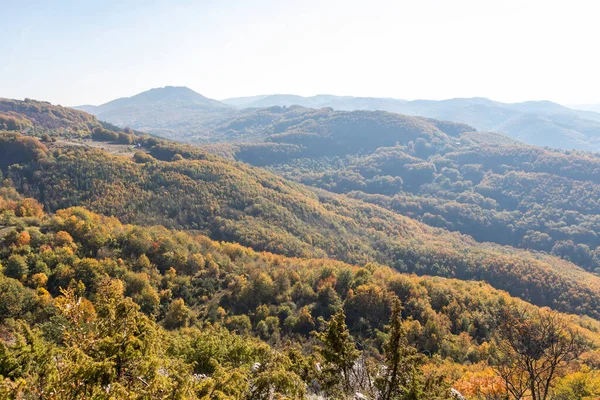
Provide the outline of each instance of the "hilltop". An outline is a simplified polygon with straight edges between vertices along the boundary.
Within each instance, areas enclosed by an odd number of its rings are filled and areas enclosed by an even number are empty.
[[[106,121],[121,127],[130,127],[134,129],[168,137],[177,137],[192,129],[196,134],[201,135],[206,124],[232,112],[233,108],[227,105],[201,95],[186,87],[167,86],[149,90],[130,97],[117,99],[98,106],[87,105],[74,107],[94,115],[101,120]]]
[[[245,138],[244,131],[262,132],[262,140],[207,146],[207,150],[230,158],[266,168],[289,179],[373,203],[432,225],[467,234],[478,240],[551,253],[574,262],[591,271],[600,270],[599,216],[596,198],[600,188],[596,174],[600,167],[600,159],[593,153],[560,151],[530,146],[504,135],[475,131],[467,125],[373,111],[340,112],[329,109],[312,110],[295,106],[284,108],[275,107],[250,112],[241,118],[233,119],[219,129],[225,136]]]
[[[480,131],[492,131],[502,133],[530,144],[565,149],[576,149],[592,151],[600,151],[600,115],[594,112],[571,109],[549,101],[530,101],[519,103],[503,103],[483,98],[461,98],[438,101],[424,100],[407,101],[398,99],[321,95],[306,97],[291,95],[264,95],[253,97],[227,99],[222,102],[240,108],[261,108],[275,106],[287,106],[298,105],[310,108],[330,107],[337,110],[353,111],[358,110],[380,110],[407,115],[428,117],[440,120],[449,120],[468,124]]]
[[[439,101],[425,100],[411,101],[396,99],[325,95],[306,97],[285,94],[267,95],[227,99],[220,102],[203,96],[185,87],[165,87],[150,90],[131,97],[114,100],[99,106],[82,106],[74,108],[86,111],[103,120],[121,127],[129,127],[179,141],[205,143],[223,142],[240,139],[231,137],[224,127],[234,120],[242,124],[256,118],[270,118],[266,115],[275,107],[291,108],[298,106],[308,109],[330,108],[339,111],[382,111],[409,116],[431,118],[436,120],[453,121],[471,126],[473,130],[505,134],[517,140],[530,144],[545,147],[594,151],[600,150],[600,114],[590,111],[571,109],[549,101],[530,101],[518,103],[504,103],[482,98],[459,98]],[[247,130],[242,140],[247,141],[263,134],[260,130]]]
[[[336,111],[330,108],[312,109],[299,106],[285,107],[276,106],[257,110],[244,110],[214,125],[211,130],[213,137],[218,137],[220,142],[262,142],[296,144],[301,144],[305,152],[312,154],[316,152],[327,153],[345,152],[352,153],[411,140],[422,137],[444,141],[450,141],[452,137],[464,132],[475,131],[473,127],[463,124],[420,117],[414,117],[379,111]],[[197,141],[194,137],[190,137],[190,141]],[[364,133],[369,132],[368,138]]]
[[[36,127],[39,130],[60,132],[62,134],[90,134],[93,127],[101,124],[91,115],[85,112],[79,111],[64,107],[53,105],[48,102],[26,99],[22,101],[10,99],[0,98],[0,129],[15,130],[20,131]]]

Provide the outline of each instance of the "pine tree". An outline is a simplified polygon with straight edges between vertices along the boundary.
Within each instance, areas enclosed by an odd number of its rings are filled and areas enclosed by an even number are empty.
[[[316,334],[317,339],[321,341],[322,344],[319,351],[325,361],[323,366],[324,384],[326,391],[333,392],[341,385],[344,392],[349,392],[351,388],[350,375],[355,363],[359,357],[360,353],[356,348],[353,340],[347,328],[345,321],[346,317],[342,308],[331,318],[325,331]]]
[[[413,347],[409,346],[406,334],[402,324],[401,314],[402,308],[400,300],[396,299],[393,305],[391,314],[388,338],[383,347],[385,356],[385,370],[381,377],[377,380],[377,385],[380,392],[380,399],[385,400],[408,399],[418,399],[422,397],[423,374],[420,368],[421,358]]]

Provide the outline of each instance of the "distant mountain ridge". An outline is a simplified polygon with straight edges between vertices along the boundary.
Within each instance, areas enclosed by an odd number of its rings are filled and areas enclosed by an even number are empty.
[[[575,105],[569,106],[572,108],[578,110],[595,112],[600,113],[600,104],[578,104],[580,105]]]
[[[331,108],[341,111],[384,111],[411,116],[418,116],[447,121],[453,121],[469,125],[481,132],[499,132],[529,144],[564,149],[574,149],[590,151],[600,151],[600,113],[573,109],[548,101],[528,101],[520,103],[503,103],[484,98],[458,98],[438,101],[434,100],[407,100],[387,98],[340,96],[323,94],[310,97],[287,94],[264,95],[226,99],[221,101],[208,98],[186,87],[168,86],[149,90],[131,97],[117,99],[99,106],[86,105],[73,108],[88,112],[103,120],[121,127],[129,127],[180,141],[213,142],[227,141],[228,137],[219,136],[218,128],[223,122],[251,112],[245,109],[262,109],[275,106],[289,106],[296,105],[312,109]],[[253,137],[261,132],[252,132]]]
[[[331,107],[337,110],[380,110],[414,116],[420,116],[469,124],[480,131],[490,131],[502,133],[530,144],[566,149],[600,150],[600,114],[590,111],[572,109],[549,101],[528,101],[520,103],[503,103],[484,98],[458,98],[438,101],[434,100],[419,100],[409,101],[400,99],[322,95],[306,97],[282,94],[226,99],[224,103],[240,108],[261,108],[273,106],[282,106],[299,105],[311,108]]]
[[[234,111],[233,107],[206,97],[186,87],[167,86],[160,88],[154,88],[136,95],[117,99],[98,106],[89,105],[77,106],[73,108],[91,113],[101,120],[107,121],[122,127],[127,126],[136,129],[143,130],[169,137],[173,136],[172,131],[179,129],[189,129],[190,124],[195,125],[198,120],[205,122],[213,120]]]
[[[162,88],[154,88],[130,97],[119,98],[98,106],[93,106],[89,105],[73,108],[80,109],[86,108],[96,114],[100,114],[118,110],[123,107],[133,107],[153,105],[163,102],[189,107],[194,106],[198,108],[210,110],[215,109],[225,109],[230,107],[216,100],[210,99],[186,87],[166,86]]]

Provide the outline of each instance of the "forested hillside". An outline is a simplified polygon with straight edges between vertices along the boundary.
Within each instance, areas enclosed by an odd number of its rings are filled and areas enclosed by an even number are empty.
[[[379,112],[340,112],[292,107],[250,112],[243,121],[227,121],[230,135],[253,143],[219,144],[202,149],[103,124],[90,116],[85,129],[78,118],[64,114],[60,126],[45,126],[46,114],[59,115],[62,107],[37,105],[26,114],[20,101],[21,112],[12,111],[9,130],[0,135],[0,398],[46,398],[57,392],[67,398],[190,398],[211,399],[302,398],[315,395],[338,399],[359,393],[368,398],[448,399],[452,388],[470,399],[520,398],[529,393],[560,399],[600,395],[598,369],[600,278],[595,274],[594,213],[597,158],[590,154],[557,152],[526,146],[499,134],[479,133],[465,125]],[[532,359],[522,348],[535,349],[536,368],[529,372],[518,368]],[[127,157],[101,150],[117,146],[128,150]],[[266,166],[269,171],[233,160]],[[312,186],[291,182],[273,172]]]
[[[0,98],[0,129],[20,131],[35,128],[46,131],[57,131],[63,134],[69,133],[76,134],[89,134],[93,127],[100,124],[93,116],[84,112],[78,111],[63,107],[53,105],[47,102],[26,99],[22,101]]]
[[[135,133],[130,127],[119,128],[109,123],[97,120],[94,116],[86,112],[55,105],[48,102],[26,99],[22,101],[18,100],[0,98],[0,130],[15,131],[38,137],[45,135],[45,140],[92,138],[104,141],[126,141],[130,143],[133,141],[123,139]]]
[[[1,3],[0,146],[0,400],[600,400],[600,115],[593,106],[573,108],[561,104],[598,104],[596,37],[600,35],[597,10],[591,2],[447,1],[219,1],[7,1]],[[353,97],[352,93],[393,97]]]
[[[427,100],[419,100],[409,101],[397,99],[323,95],[308,97],[289,95],[272,95],[223,100],[228,104],[240,108],[264,108],[276,106],[289,106],[298,105],[310,108],[330,107],[336,110],[344,111],[367,110],[378,110],[414,116],[423,116],[443,120],[451,120],[471,125],[479,130],[499,132],[530,144],[565,149],[576,149],[594,151],[600,150],[600,113],[573,109],[548,101],[528,101],[520,103],[503,103],[483,98],[458,98],[439,101]]]
[[[551,319],[567,340],[576,339],[579,344],[569,349],[555,366],[562,368],[550,379],[552,394],[563,395],[581,389],[577,382],[582,373],[589,378],[582,388],[595,395],[598,377],[587,372],[596,365],[600,341],[598,321],[541,310],[480,283],[402,275],[386,267],[370,264],[358,267],[326,259],[291,259],[160,227],[147,228],[121,224],[117,219],[96,215],[80,207],[57,211],[55,215],[46,215],[36,200],[23,198],[6,185],[0,191],[0,378],[0,395],[5,398],[161,398],[210,399],[303,398],[308,394],[319,394],[338,399],[356,391],[373,398],[392,392],[424,399],[448,399],[451,385],[470,397],[500,393],[506,385],[500,371],[512,365],[502,347],[510,342],[497,333],[508,329],[506,318],[510,315],[533,327]],[[553,354],[548,347],[540,347],[544,360]]]
[[[600,158],[592,153],[559,151],[524,145],[501,135],[469,131],[466,126],[429,120],[424,123],[437,125],[432,129],[424,129],[415,122],[408,128],[385,123],[409,118],[386,113],[340,113],[324,109],[311,113],[305,112],[300,119],[284,115],[284,121],[266,124],[263,128],[268,134],[262,142],[206,146],[212,152],[269,169],[287,178],[383,206],[398,213],[419,219],[427,224],[471,235],[478,241],[488,241],[550,253],[572,261],[592,272],[600,267],[598,203]],[[342,122],[351,114],[353,118],[350,128]],[[275,133],[275,125],[284,127]]]
[[[464,124],[403,115],[380,111],[336,111],[330,108],[314,109],[297,106],[243,110],[224,119],[210,128],[214,142],[259,142],[264,141],[302,145],[299,151],[308,156],[319,155],[317,151],[344,151],[350,153],[372,149],[386,145],[392,145],[399,141],[412,140],[421,136],[443,140],[447,140],[449,136],[455,136],[463,132],[476,131],[471,127]],[[197,142],[202,140],[189,135],[181,137],[187,141]],[[373,133],[367,140],[363,134],[366,130]]]
[[[314,257],[328,256],[351,263],[379,262],[403,271],[468,279],[483,280],[535,304],[570,312],[597,316],[600,305],[600,278],[558,258],[477,243],[469,238],[431,227],[382,208],[323,191],[316,191],[291,183],[265,171],[238,163],[232,163],[189,146],[147,139],[148,154],[140,152],[132,159],[110,155],[102,151],[77,147],[50,150],[34,139],[3,134],[1,148],[11,144],[18,164],[5,169],[4,175],[25,195],[35,197],[51,211],[80,204],[102,214],[116,216],[128,222],[150,225],[156,224],[199,231],[219,240],[234,241],[253,248],[291,256]]]

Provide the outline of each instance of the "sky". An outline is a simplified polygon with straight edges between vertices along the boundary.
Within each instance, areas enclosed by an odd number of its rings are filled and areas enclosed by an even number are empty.
[[[550,100],[565,104],[600,104],[600,53],[598,49],[600,3],[596,1],[476,0],[204,0],[189,1],[115,0],[94,1],[0,0],[2,31],[0,38],[0,96],[21,99],[27,97],[63,105],[99,104],[121,97],[127,97],[152,88],[169,85],[186,86],[208,97],[219,99],[262,94],[291,93],[305,96],[327,94],[414,99],[442,99],[460,97],[486,97],[501,101]]]

